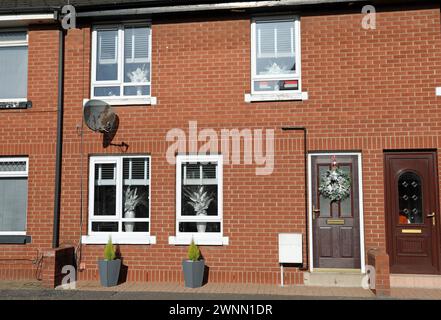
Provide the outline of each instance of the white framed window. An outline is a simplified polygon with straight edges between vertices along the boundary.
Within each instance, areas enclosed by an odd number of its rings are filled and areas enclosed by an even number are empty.
[[[155,243],[155,238],[150,236],[150,186],[151,156],[134,156],[94,156],[90,158],[89,175],[89,206],[88,235],[83,237],[83,243],[106,243],[110,235],[114,243],[141,244]]]
[[[21,102],[27,100],[28,54],[28,35],[26,30],[0,30],[0,101],[7,102]]]
[[[12,158],[0,158],[0,235],[26,235],[27,206],[28,196],[28,157],[14,157]]]
[[[219,245],[228,244],[228,238],[223,237],[223,160],[222,155],[177,155],[176,160],[176,235],[169,238],[169,244],[189,244],[193,238],[196,244],[212,245]]]
[[[254,18],[251,25],[251,54],[252,67],[251,94],[281,94],[298,93],[301,91],[300,40],[300,24],[299,17],[295,16],[288,17]]]
[[[92,35],[91,98],[101,99],[107,101],[112,104],[136,103],[137,101],[143,103],[150,100],[151,96],[151,28],[149,24],[131,23],[125,24],[95,26],[92,31]]]

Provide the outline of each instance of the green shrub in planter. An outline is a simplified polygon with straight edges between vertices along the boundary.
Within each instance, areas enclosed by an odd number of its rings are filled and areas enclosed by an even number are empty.
[[[104,251],[104,260],[98,260],[99,267],[100,281],[102,286],[107,287],[114,286],[118,284],[119,275],[121,266],[121,260],[116,258],[116,251],[113,245],[110,236],[108,242],[106,245]]]
[[[185,287],[196,288],[202,286],[205,265],[204,260],[200,259],[200,251],[196,244],[192,241],[188,249],[188,259],[182,261],[182,265],[184,274]]]

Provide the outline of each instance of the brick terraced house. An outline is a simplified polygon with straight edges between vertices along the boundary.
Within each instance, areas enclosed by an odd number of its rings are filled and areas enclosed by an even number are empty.
[[[192,238],[199,246],[208,267],[208,282],[267,283],[277,285],[281,280],[280,261],[284,263],[284,282],[289,285],[338,283],[344,286],[350,277],[360,279],[375,266],[377,292],[387,294],[391,286],[426,275],[434,282],[440,274],[440,218],[439,173],[441,138],[441,18],[439,1],[394,1],[284,0],[244,1],[153,0],[71,1],[77,16],[68,20],[62,9],[66,1],[48,0],[27,2],[0,0],[0,279],[41,279],[51,286],[59,283],[62,265],[75,262],[78,280],[98,280],[97,262],[110,235],[119,248],[128,281],[183,282],[181,264]],[[101,100],[111,106],[111,126],[103,133],[88,129],[83,108],[92,100]],[[199,192],[210,197],[204,210],[196,210],[190,198]],[[293,234],[296,241],[279,244],[279,234]],[[288,256],[296,255],[296,261],[278,259],[286,244]],[[128,197],[139,196],[138,204],[129,208]],[[72,28],[61,27],[68,22]]]

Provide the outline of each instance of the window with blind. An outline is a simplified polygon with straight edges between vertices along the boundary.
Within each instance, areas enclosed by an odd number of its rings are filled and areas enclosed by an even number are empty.
[[[300,90],[300,44],[299,22],[298,18],[293,18],[289,18],[255,19],[252,24],[252,93],[296,92]]]
[[[92,35],[92,98],[109,99],[115,99],[131,97],[140,98],[150,97],[151,52],[151,28],[146,25],[127,25],[108,26],[98,26],[94,28]]]
[[[28,57],[28,48],[27,31],[0,31],[0,101],[15,101],[26,100],[27,94]]]
[[[222,155],[189,156],[177,155],[177,218],[176,223],[177,237],[191,238],[200,243],[211,238],[221,238],[223,229],[222,212]]]
[[[0,235],[22,235],[26,234],[27,202],[28,196],[28,158],[0,158]]]
[[[111,156],[107,157],[91,157],[90,162],[89,234],[104,233],[117,233],[148,234],[150,229],[150,157],[146,156],[133,156],[115,157]]]

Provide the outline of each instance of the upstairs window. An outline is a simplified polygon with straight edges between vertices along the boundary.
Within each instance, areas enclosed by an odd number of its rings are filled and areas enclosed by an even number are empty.
[[[0,101],[22,101],[26,100],[27,94],[28,58],[28,37],[26,31],[0,31]]]
[[[258,18],[252,22],[252,93],[298,92],[300,89],[300,44],[299,21],[297,18],[263,19]]]
[[[110,100],[114,100],[122,98],[145,98],[150,97],[151,91],[150,85],[151,73],[151,28],[147,25],[124,25],[113,26],[98,26],[94,28],[92,35],[92,83],[91,94],[92,98]]]

